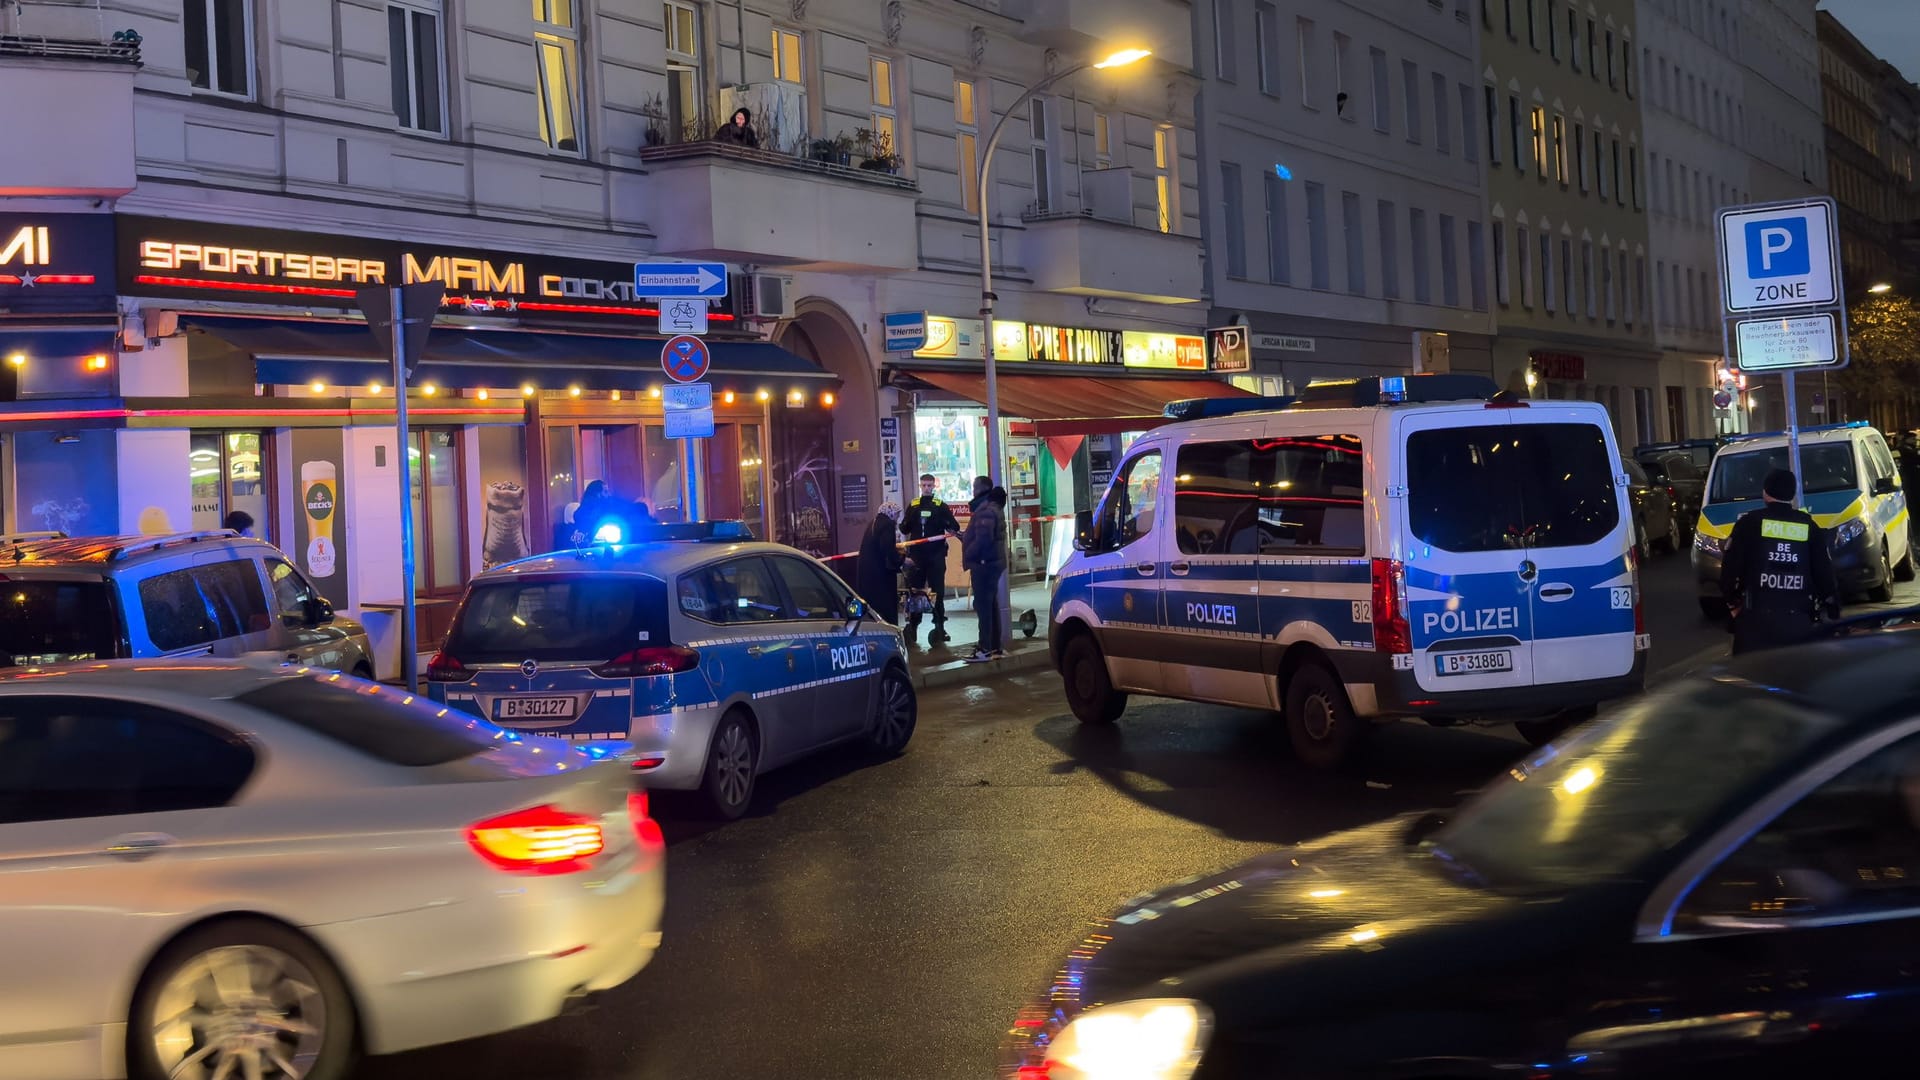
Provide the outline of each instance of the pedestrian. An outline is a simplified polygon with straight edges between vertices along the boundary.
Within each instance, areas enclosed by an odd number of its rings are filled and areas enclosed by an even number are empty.
[[[752,126],[752,115],[751,110],[743,107],[735,110],[729,121],[716,132],[713,141],[751,148],[758,148],[758,137]]]
[[[1736,523],[1725,547],[1720,584],[1731,615],[1735,654],[1798,643],[1808,637],[1822,613],[1833,619],[1840,615],[1839,595],[1824,530],[1806,513],[1792,505],[1797,483],[1794,473],[1775,468],[1763,480],[1763,508],[1744,514]]]
[[[900,528],[908,541],[917,541],[908,547],[908,586],[912,589],[926,589],[932,592],[932,627],[928,640],[929,645],[942,645],[949,639],[945,630],[946,612],[944,599],[949,537],[959,535],[959,525],[950,507],[933,494],[938,480],[929,472],[919,477],[920,497],[908,505]],[[921,613],[915,610],[908,615],[906,641],[909,646],[916,646]]]
[[[226,515],[222,523],[222,528],[233,531],[244,537],[255,537],[255,519],[245,511],[235,510]]]
[[[882,504],[869,526],[860,544],[856,574],[857,591],[865,601],[870,612],[881,621],[894,625],[899,624],[899,573],[903,560],[899,544],[898,522],[902,511],[896,502],[889,500]]]
[[[574,517],[578,532],[583,538],[580,543],[591,543],[595,541],[602,526],[610,523],[622,525],[623,534],[625,522],[620,500],[603,480],[595,479],[587,485]]]
[[[971,513],[977,510],[992,487],[990,479],[986,476],[976,476],[972,485],[972,495],[969,502],[969,512]]]
[[[962,538],[963,562],[970,573],[974,604],[979,626],[978,640],[975,651],[964,659],[971,663],[979,663],[1007,655],[1003,649],[1005,628],[1001,624],[1001,610],[999,602],[999,582],[1006,569],[1006,535],[1005,514],[1007,495],[1003,488],[993,487],[979,498]]]

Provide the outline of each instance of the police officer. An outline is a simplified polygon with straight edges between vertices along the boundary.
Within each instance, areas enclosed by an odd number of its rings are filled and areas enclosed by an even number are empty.
[[[933,628],[929,638],[929,645],[942,644],[949,639],[944,627],[946,616],[944,598],[948,545],[945,538],[959,533],[957,518],[946,504],[933,494],[937,479],[931,474],[924,474],[919,478],[920,496],[906,507],[900,530],[909,541],[927,540],[932,542],[909,544],[907,554],[912,563],[908,573],[909,588],[931,588],[933,595]],[[906,626],[908,644],[916,643],[921,613],[915,612],[908,617]]]
[[[1726,546],[1720,584],[1733,618],[1734,654],[1797,643],[1807,638],[1820,613],[1837,618],[1841,610],[1825,533],[1808,514],[1792,506],[1797,480],[1791,471],[1774,469],[1763,482],[1764,508],[1744,514],[1736,523]]]

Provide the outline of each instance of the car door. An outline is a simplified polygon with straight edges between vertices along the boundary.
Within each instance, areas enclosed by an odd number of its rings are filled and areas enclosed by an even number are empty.
[[[1640,940],[1617,954],[1619,979],[1596,984],[1567,1050],[1605,1057],[1616,1072],[1655,1077],[1701,1076],[1723,1067],[1751,1077],[1887,1075],[1887,1063],[1905,1060],[1920,1013],[1920,737],[1911,721],[1903,728],[1883,729],[1788,784],[1704,847],[1700,859],[1682,866],[1642,912]]]
[[[1157,444],[1136,448],[1119,467],[1095,517],[1095,547],[1086,553],[1085,563],[1090,577],[1090,603],[1097,621],[1096,631],[1114,684],[1125,689],[1164,693],[1167,682],[1162,653],[1166,640],[1161,586],[1169,559],[1162,550],[1172,529],[1155,527],[1162,516],[1163,449]]]
[[[343,668],[352,659],[347,652],[347,635],[329,622],[320,622],[321,599],[312,586],[289,561],[279,558],[269,557],[263,561],[271,592],[274,614],[275,647],[284,650],[293,661],[325,668]]]
[[[1172,519],[1162,590],[1162,612],[1166,631],[1158,650],[1167,694],[1258,707],[1269,705],[1260,614],[1261,497],[1270,492],[1273,455],[1258,445],[1259,423],[1214,427],[1173,447]]]
[[[125,1022],[124,1008],[140,963],[175,928],[174,915],[202,904],[187,863],[216,855],[223,813],[256,767],[255,751],[242,736],[204,721],[144,704],[89,696],[11,695],[0,698],[0,911],[0,948],[9,970],[32,976],[0,979],[0,1075],[47,1075],[47,1069],[10,1069],[8,1060],[46,1061],[32,1056],[95,1025]]]
[[[795,557],[777,555],[768,557],[794,611],[806,624],[806,633],[813,652],[815,676],[808,687],[795,692],[796,704],[808,719],[807,744],[810,749],[859,732],[870,715],[869,701],[880,658],[879,649],[850,631],[852,622],[847,604],[848,595],[828,580],[831,576],[808,561]]]
[[[1906,527],[1907,517],[1906,494],[1897,467],[1882,437],[1876,432],[1868,432],[1862,447],[1868,466],[1867,512],[1875,526],[1875,532],[1885,539],[1889,554],[1889,565],[1898,566],[1909,556],[1910,530]]]
[[[144,642],[135,641],[135,655],[191,656],[208,655],[234,657],[267,645],[266,607],[257,572],[249,562],[235,567],[230,560],[217,559],[161,570],[137,581],[133,590],[142,615]]]
[[[713,641],[698,645],[704,655],[710,647],[724,650],[727,661],[714,688],[723,701],[736,693],[746,695],[758,722],[764,768],[795,758],[811,745],[814,722],[809,713],[810,698],[801,691],[818,677],[812,621],[802,620],[790,606],[767,557],[755,554],[727,559],[682,576],[694,578],[705,592],[710,621],[721,625]]]

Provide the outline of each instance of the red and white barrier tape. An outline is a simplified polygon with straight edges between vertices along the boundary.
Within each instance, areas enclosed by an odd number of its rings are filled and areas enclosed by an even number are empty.
[[[1075,515],[1071,514],[1058,515],[1022,517],[1017,520],[1035,524],[1074,519]],[[946,540],[946,535],[902,542],[899,547],[909,547]],[[856,557],[860,554],[857,550],[830,555],[817,557],[822,561],[833,561]]]

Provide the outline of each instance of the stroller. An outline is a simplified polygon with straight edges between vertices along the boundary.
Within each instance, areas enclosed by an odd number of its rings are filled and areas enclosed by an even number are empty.
[[[935,611],[935,595],[927,580],[926,569],[909,554],[903,565],[903,578],[899,593],[899,609],[909,643],[917,641],[919,625],[923,617]],[[944,645],[949,639],[944,627],[944,610],[937,615],[928,640],[929,645]]]

